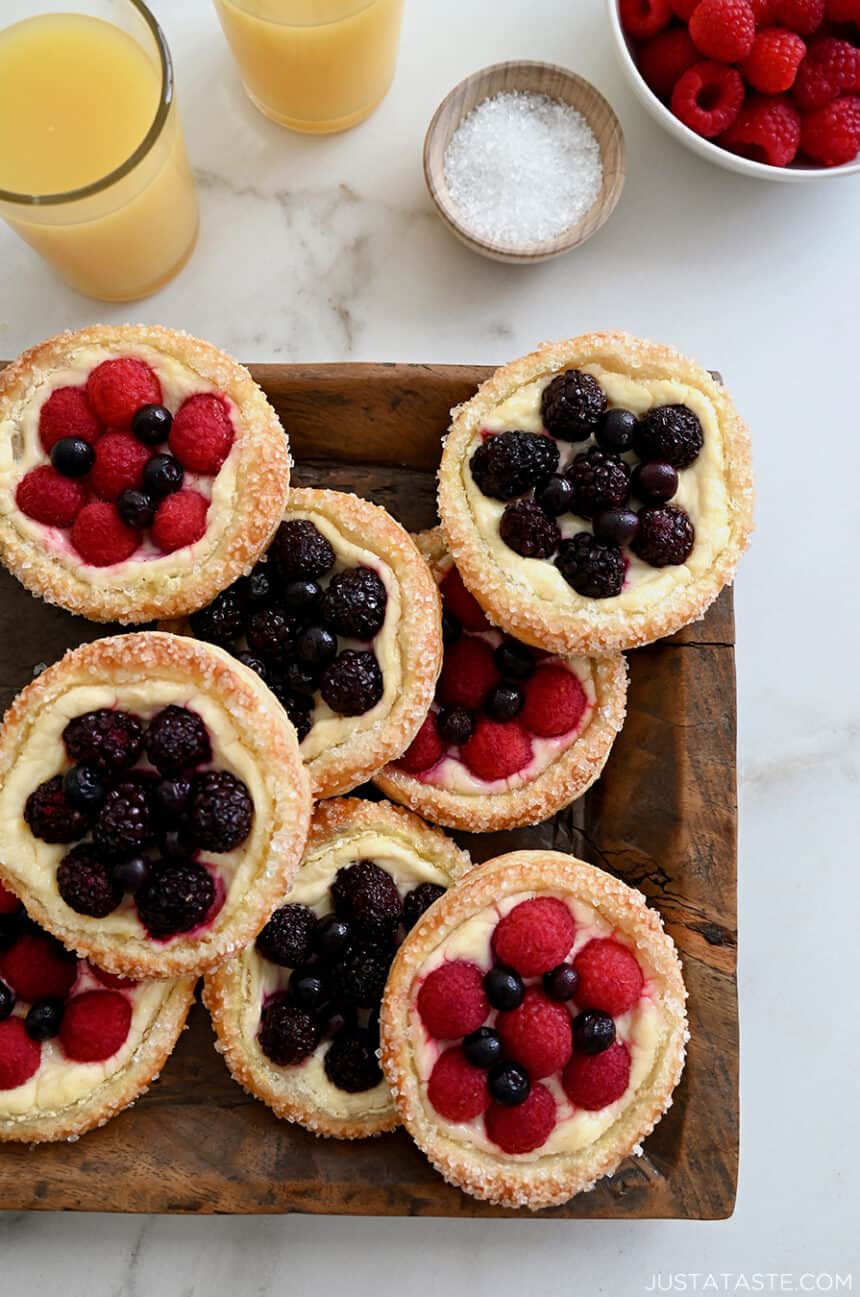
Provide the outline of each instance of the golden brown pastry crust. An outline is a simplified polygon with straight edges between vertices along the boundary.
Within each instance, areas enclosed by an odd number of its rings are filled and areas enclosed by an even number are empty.
[[[295,732],[275,698],[255,674],[214,646],[160,632],[140,632],[97,640],[70,651],[23,690],[6,713],[0,735],[0,789],[41,713],[60,705],[65,692],[79,684],[114,684],[121,703],[123,685],[154,680],[187,681],[196,691],[220,700],[227,708],[247,750],[254,759],[271,799],[271,814],[261,823],[262,807],[255,807],[254,883],[240,896],[228,896],[213,922],[199,935],[178,935],[167,942],[152,941],[142,930],[139,937],[106,933],[101,920],[75,913],[55,895],[46,898],[16,867],[16,842],[28,831],[21,812],[0,822],[0,880],[20,897],[32,917],[67,946],[111,972],[129,978],[173,978],[209,970],[251,941],[266,921],[299,865],[312,813],[309,781],[300,757]]]
[[[141,345],[173,358],[230,397],[241,415],[236,424],[237,478],[229,509],[210,510],[207,520],[206,549],[193,564],[182,564],[182,550],[140,564],[130,577],[125,571],[121,584],[92,583],[87,574],[93,570],[82,562],[77,569],[67,567],[19,527],[20,514],[14,500],[15,481],[0,491],[0,559],[31,592],[74,613],[102,622],[140,623],[160,617],[187,615],[206,603],[256,562],[277,525],[288,493],[290,469],[289,443],[276,414],[246,369],[212,344],[158,325],[92,326],[73,332],[67,332],[32,347],[0,373],[0,423],[9,421],[13,427],[46,375],[63,366],[74,349],[101,345],[123,356]]]
[[[470,796],[427,783],[392,763],[373,779],[382,792],[426,818],[445,827],[472,832],[489,832],[541,823],[585,793],[601,774],[616,736],[621,731],[626,711],[627,667],[621,653],[593,658],[593,675],[596,697],[593,715],[585,732],[533,780],[518,788],[498,793]],[[451,565],[441,527],[416,535],[416,543],[439,581]]]
[[[439,470],[439,511],[448,545],[465,583],[495,624],[525,642],[556,653],[604,652],[635,647],[668,635],[702,616],[727,583],[733,579],[738,560],[748,544],[752,530],[753,488],[749,433],[726,391],[707,370],[672,348],[614,332],[588,334],[562,342],[544,344],[535,351],[500,368],[480,386],[475,396],[455,410]],[[477,528],[462,483],[462,474],[472,438],[486,416],[520,387],[569,368],[595,363],[638,379],[676,379],[701,390],[714,406],[724,442],[726,481],[730,513],[728,541],[706,573],[687,583],[674,585],[669,596],[644,610],[602,609],[598,599],[579,611],[539,598],[503,570]]]
[[[472,1195],[501,1205],[534,1209],[561,1204],[579,1192],[591,1189],[600,1177],[613,1173],[623,1158],[634,1151],[668,1108],[682,1071],[688,1037],[685,1005],[686,993],[677,952],[656,911],[646,905],[644,896],[602,871],[572,857],[550,851],[520,851],[501,856],[477,868],[431,907],[401,945],[389,975],[381,1013],[382,1065],[403,1125],[444,1178]],[[467,919],[507,897],[521,893],[572,896],[592,906],[626,938],[663,986],[657,999],[664,1016],[665,1028],[651,1073],[615,1123],[590,1145],[573,1153],[558,1152],[526,1162],[452,1140],[431,1117],[421,1098],[421,1086],[410,1042],[410,1015],[414,1002],[413,981],[430,954]]]
[[[212,1016],[220,1049],[234,1078],[247,1092],[262,1100],[280,1117],[299,1124],[317,1134],[342,1139],[366,1138],[393,1129],[399,1122],[393,1105],[390,1101],[383,1110],[361,1117],[342,1118],[311,1102],[291,1084],[291,1070],[274,1066],[260,1051],[251,1055],[241,1029],[242,1006],[248,1001],[245,974],[254,949],[250,948],[205,977],[203,999]],[[408,811],[384,802],[375,803],[358,799],[340,798],[319,803],[314,813],[306,853],[306,859],[335,844],[372,832],[406,842],[456,882],[471,866],[471,858],[444,835]]]

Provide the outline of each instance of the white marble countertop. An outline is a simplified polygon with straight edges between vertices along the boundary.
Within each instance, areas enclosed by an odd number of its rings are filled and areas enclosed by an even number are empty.
[[[860,298],[860,178],[800,187],[751,182],[705,164],[675,144],[640,110],[613,59],[601,1],[409,0],[398,77],[389,99],[369,122],[343,137],[295,137],[262,120],[244,100],[209,0],[152,0],[173,47],[189,147],[199,180],[203,224],[198,250],[182,276],[155,298],[133,307],[105,308],[69,292],[5,227],[0,227],[0,354],[8,356],[56,330],[98,319],[159,321],[207,336],[247,360],[498,362],[551,337],[615,326],[676,344],[722,370],[754,432],[759,489],[758,532],[737,586],[741,796],[740,880],[742,1055],[742,1148],[738,1211],[729,1222],[468,1222],[290,1218],[204,1219],[21,1215],[0,1217],[3,1290],[172,1297],[297,1293],[391,1294],[416,1288],[487,1297],[494,1292],[638,1294],[654,1286],[653,1276],[697,1272],[699,1291],[748,1291],[758,1272],[767,1291],[830,1291],[827,1278],[857,1265],[857,936],[853,907],[858,763],[857,608],[853,552],[857,544],[857,303]],[[438,101],[461,76],[495,60],[521,56],[557,60],[588,76],[607,94],[622,119],[630,151],[626,189],[616,214],[598,237],[566,259],[525,270],[480,261],[453,241],[438,222],[423,188],[420,151],[425,125]]]

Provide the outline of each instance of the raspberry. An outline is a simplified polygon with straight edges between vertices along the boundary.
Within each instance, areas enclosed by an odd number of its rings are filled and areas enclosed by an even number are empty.
[[[260,1018],[259,1040],[261,1048],[270,1060],[280,1066],[291,1065],[302,1061],[314,1051],[319,1041],[320,1031],[313,1017],[305,1011],[290,1004],[284,995],[272,998],[265,1006]]]
[[[576,455],[566,475],[574,488],[573,511],[582,517],[589,518],[604,509],[620,508],[626,503],[630,492],[630,469],[628,464],[618,456],[595,447],[587,451]]]
[[[590,1111],[597,1111],[620,1099],[627,1090],[630,1070],[630,1054],[627,1046],[616,1040],[607,1050],[595,1055],[586,1055],[574,1053],[563,1074],[562,1082],[565,1091],[573,1106]]]
[[[43,465],[29,471],[17,484],[15,495],[16,505],[26,516],[47,526],[68,527],[72,525],[86,501],[87,491],[81,480],[62,476],[51,465]]]
[[[417,1010],[427,1031],[438,1039],[458,1039],[471,1033],[483,1024],[490,1011],[490,1006],[483,987],[483,972],[476,964],[461,959],[444,963],[432,971],[422,983],[417,999]]]
[[[825,16],[827,20],[838,23],[846,23],[851,22],[860,26],[860,0],[826,0],[825,7]]]
[[[24,818],[34,836],[50,844],[71,843],[84,836],[91,824],[87,814],[72,807],[66,800],[63,789],[63,776],[57,775],[39,785],[26,799],[24,810]]]
[[[65,903],[77,913],[102,918],[117,908],[123,898],[123,890],[113,879],[104,863],[88,844],[84,843],[73,848],[62,860],[57,870],[57,884],[60,895]]]
[[[800,67],[793,89],[793,97],[801,109],[808,110],[820,107],[836,98],[842,93],[860,89],[860,51],[847,41],[830,38],[816,42],[809,50]]]
[[[483,611],[475,598],[466,588],[456,567],[452,567],[441,582],[440,592],[447,611],[451,613],[468,631],[483,631],[489,629],[489,623]]]
[[[567,582],[581,595],[592,598],[608,598],[620,594],[624,584],[625,574],[625,562],[619,547],[597,540],[586,530],[563,541],[555,560],[555,564]]]
[[[500,535],[506,545],[521,556],[533,558],[549,558],[555,551],[561,539],[561,533],[557,522],[537,503],[530,500],[520,500],[506,506],[500,522]]]
[[[559,450],[555,442],[542,434],[519,431],[508,431],[487,437],[478,447],[470,459],[470,468],[474,481],[485,496],[506,501],[544,483],[556,470],[559,460]]]
[[[431,883],[422,883],[410,891],[403,900],[403,921],[407,930],[411,929],[436,900],[445,894],[445,888],[439,885]]]
[[[540,737],[555,737],[572,731],[578,726],[587,705],[587,699],[579,679],[562,664],[549,663],[541,666],[525,687],[525,704],[520,716],[520,723],[532,733]]]
[[[658,34],[644,44],[638,53],[638,68],[646,83],[661,99],[668,101],[677,82],[684,73],[698,61],[699,57],[688,31],[682,27],[673,27]]]
[[[42,447],[48,455],[55,443],[63,437],[81,438],[93,445],[102,433],[102,426],[87,402],[85,388],[68,386],[54,390],[42,406],[39,416],[39,434]]]
[[[543,390],[541,401],[542,417],[545,425],[552,435],[563,440],[576,442],[585,440],[594,434],[607,405],[607,398],[599,384],[591,375],[572,368],[556,376]]]
[[[137,981],[112,974],[104,970],[93,964],[89,964],[90,970],[97,980],[103,985],[111,989],[124,990],[132,989],[138,985]]]
[[[473,734],[461,748],[461,758],[471,772],[486,783],[510,777],[527,766],[532,758],[531,741],[515,721],[500,722],[481,716],[477,721]]]
[[[289,614],[276,609],[262,609],[251,616],[247,626],[247,640],[252,651],[275,663],[283,664],[285,659],[294,651],[299,625]]]
[[[330,890],[338,914],[354,920],[367,930],[376,933],[390,932],[402,917],[402,903],[396,884],[390,875],[373,861],[366,859],[338,870]]]
[[[162,392],[158,378],[150,366],[140,359],[126,357],[102,362],[90,373],[86,385],[86,395],[91,407],[104,424],[117,428],[126,428],[130,426],[133,416],[141,406],[151,404],[162,405]]]
[[[537,987],[527,989],[523,1003],[516,1009],[499,1015],[496,1027],[503,1044],[506,1057],[519,1063],[527,1069],[532,1079],[544,1077],[562,1069],[568,1061],[572,1050],[571,1016],[562,1005],[554,1003]]]
[[[437,692],[441,702],[449,706],[460,706],[472,710],[479,708],[488,692],[502,680],[494,659],[493,651],[484,639],[465,637],[449,647],[446,652]]]
[[[372,941],[359,941],[350,945],[346,952],[332,968],[332,982],[342,1001],[349,1005],[370,1009],[375,1008],[381,1000],[394,951],[392,947],[384,947]]]
[[[860,150],[860,96],[844,96],[807,114],[802,121],[800,147],[807,156],[826,166],[835,166],[853,161]]]
[[[782,25],[802,35],[812,34],[823,22],[825,11],[825,0],[772,0],[772,7],[775,20]]]
[[[273,540],[269,551],[279,565],[285,580],[314,579],[327,574],[335,564],[335,554],[331,545],[310,520],[296,519],[281,523]]]
[[[411,774],[419,774],[433,767],[441,758],[445,750],[445,746],[438,732],[436,718],[433,713],[429,713],[408,749],[396,763],[398,767]]]
[[[190,826],[195,845],[207,851],[225,853],[234,850],[245,842],[250,833],[254,814],[254,805],[246,785],[241,779],[226,771],[210,770],[196,776],[193,785],[190,812]]]
[[[789,90],[794,83],[801,63],[806,53],[805,43],[798,35],[784,28],[771,28],[759,32],[756,36],[750,53],[742,64],[741,70],[748,84],[764,94],[778,94]]]
[[[11,1090],[21,1086],[34,1075],[40,1065],[41,1047],[39,1043],[32,1040],[26,1032],[23,1019],[16,1017],[10,1017],[0,1023],[0,1091]]]
[[[387,603],[386,587],[376,572],[364,565],[338,572],[332,579],[323,596],[320,607],[322,619],[329,628],[340,636],[366,641],[373,639],[383,627]]]
[[[374,654],[370,651],[345,650],[324,672],[320,687],[321,696],[332,710],[344,716],[363,715],[378,703],[384,692],[383,676]]]
[[[700,62],[695,64],[680,77],[674,88],[671,99],[671,111],[688,127],[705,138],[713,138],[728,128],[738,115],[744,100],[744,84],[737,70],[716,62]]]
[[[678,469],[686,468],[696,460],[704,444],[704,436],[700,420],[696,414],[685,405],[675,404],[655,407],[646,412],[637,423],[634,432],[634,449],[641,460],[666,462]]]
[[[684,23],[687,25],[700,0],[671,0],[671,6],[675,15]]]
[[[175,414],[168,440],[170,450],[187,471],[205,475],[216,475],[229,454],[235,438],[235,434],[228,405],[223,397],[209,393],[198,393],[186,399]]]
[[[63,998],[77,979],[77,960],[75,955],[65,950],[58,941],[41,932],[23,933],[12,947],[0,956],[0,977],[15,990],[19,999],[30,1004],[46,998]]]
[[[197,491],[183,489],[164,498],[159,505],[152,528],[152,535],[155,542],[163,552],[169,553],[194,543],[205,534],[209,501]]]
[[[103,708],[79,715],[68,722],[62,736],[67,753],[73,762],[95,767],[102,772],[111,772],[133,766],[142,750],[144,730],[141,721],[134,714],[117,709]]]
[[[130,558],[141,544],[141,534],[124,523],[113,505],[107,502],[98,501],[85,505],[75,519],[70,535],[71,542],[86,563],[99,567],[103,567],[122,562]]]
[[[573,943],[575,930],[574,920],[566,904],[555,897],[537,897],[517,905],[498,922],[492,937],[493,953],[499,962],[516,970],[522,977],[536,977],[552,969],[564,960]]]
[[[157,862],[154,866],[149,880],[135,898],[139,916],[150,934],[156,938],[166,938],[192,929],[204,920],[215,899],[215,889],[211,874],[201,865],[185,859]]]
[[[625,1013],[639,1001],[644,981],[641,970],[632,952],[625,946],[610,938],[595,938],[588,942],[578,953],[572,964],[579,978],[576,1000],[579,1009],[599,1009],[615,1017]]]
[[[0,882],[0,915],[8,915],[17,914],[21,904],[17,897]]]
[[[619,14],[623,28],[634,38],[640,40],[653,36],[667,26],[672,17],[672,7],[669,0],[619,0]]]
[[[689,32],[696,46],[706,58],[727,63],[739,62],[749,54],[753,44],[755,33],[755,16],[748,0],[700,0],[689,22]]]
[[[685,511],[675,506],[667,506],[642,509],[639,514],[639,529],[631,545],[635,554],[651,566],[660,567],[683,564],[689,556],[695,542],[695,533],[693,525]]]
[[[522,1103],[513,1108],[493,1103],[486,1114],[485,1124],[488,1137],[506,1153],[514,1155],[532,1152],[544,1144],[555,1126],[556,1108],[551,1092],[544,1085],[536,1084]]]
[[[114,501],[126,490],[142,488],[143,470],[151,455],[149,449],[127,433],[123,432],[109,431],[98,442],[95,449],[95,462],[90,473],[90,483],[95,494],[103,499]]]
[[[340,1089],[350,1093],[359,1093],[372,1089],[382,1081],[383,1076],[375,1051],[375,1045],[368,1031],[359,1028],[341,1030],[326,1052],[324,1063],[325,1072],[331,1082]]]
[[[317,922],[315,912],[303,904],[288,904],[276,910],[256,938],[256,948],[264,958],[277,965],[294,968],[304,963],[310,958],[313,936]]]
[[[471,1120],[486,1111],[490,1103],[486,1070],[473,1066],[467,1061],[461,1048],[452,1047],[440,1055],[433,1068],[428,1083],[427,1096],[434,1109],[448,1121],[459,1122]]]
[[[114,1055],[126,1041],[131,1023],[132,1011],[128,999],[118,992],[110,990],[92,990],[72,998],[66,1006],[60,1031],[60,1042],[65,1056],[76,1062],[87,1063],[104,1061]]]
[[[754,14],[757,29],[773,25],[775,18],[773,10],[774,0],[750,0],[750,4]]]
[[[212,755],[208,730],[199,715],[190,709],[175,705],[168,705],[156,714],[150,722],[146,737],[145,746],[147,758],[163,776],[173,775],[209,762]]]

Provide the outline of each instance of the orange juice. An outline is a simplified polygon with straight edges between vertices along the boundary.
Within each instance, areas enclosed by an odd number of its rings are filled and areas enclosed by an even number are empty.
[[[80,291],[107,300],[130,300],[154,291],[181,267],[193,247],[197,229],[196,200],[167,68],[163,71],[156,38],[151,52],[121,27],[89,14],[41,13],[0,30],[0,192],[0,215]]]
[[[215,0],[221,23],[237,61],[249,97],[264,114],[280,124],[309,133],[327,133],[346,129],[365,119],[386,95],[394,74],[404,0]]]

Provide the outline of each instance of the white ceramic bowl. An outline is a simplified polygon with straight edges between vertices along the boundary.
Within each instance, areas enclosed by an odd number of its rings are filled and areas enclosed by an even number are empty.
[[[622,67],[635,94],[646,109],[672,136],[701,157],[726,169],[759,179],[791,183],[799,183],[822,180],[860,173],[860,158],[850,163],[831,168],[798,163],[784,168],[771,166],[739,156],[698,135],[680,121],[646,84],[637,67],[631,45],[621,25],[618,9],[618,0],[606,0],[610,27]]]

